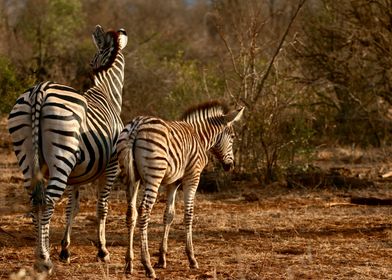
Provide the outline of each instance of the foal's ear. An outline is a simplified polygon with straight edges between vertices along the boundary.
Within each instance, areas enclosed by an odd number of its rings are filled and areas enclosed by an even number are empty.
[[[243,112],[245,108],[246,107],[240,107],[242,108],[233,111],[223,116],[225,121],[224,122],[228,125],[234,124],[233,123],[238,121],[242,118]]]

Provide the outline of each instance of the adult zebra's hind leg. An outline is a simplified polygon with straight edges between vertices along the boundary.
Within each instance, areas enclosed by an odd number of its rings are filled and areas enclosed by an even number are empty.
[[[156,266],[157,267],[162,268],[166,268],[166,260],[167,250],[168,246],[167,246],[170,227],[174,219],[175,213],[175,200],[176,192],[179,186],[180,185],[171,184],[173,185],[168,185],[166,190],[167,196],[166,207],[163,220],[164,224],[164,232],[162,241],[160,247],[159,260]]]
[[[35,216],[37,227],[37,239],[36,256],[37,260],[35,264],[36,271],[51,273],[53,265],[50,259],[50,252],[49,237],[50,223],[54,210],[55,204],[62,195],[66,187],[66,180],[69,174],[65,172],[60,172],[56,169],[50,173],[50,178],[47,187],[45,191],[41,188],[36,187],[32,194],[33,212]],[[67,162],[71,164],[71,160]]]
[[[66,187],[65,180],[63,180],[54,172],[55,175],[50,177],[46,191],[44,189],[42,185],[40,188],[38,183],[32,194],[33,216],[33,220],[37,220],[34,222],[37,226],[37,239],[36,256],[37,260],[34,266],[37,271],[51,273],[53,265],[50,259],[50,244],[49,240],[50,226],[50,222],[53,215],[55,204],[62,195]]]
[[[77,186],[72,186],[74,187],[70,187],[70,189],[66,211],[66,226],[63,238],[61,242],[61,245],[62,249],[59,255],[60,260],[69,263],[70,261],[70,257],[69,246],[71,241],[70,238],[72,227],[73,220],[77,214],[79,210],[79,187]]]
[[[50,274],[52,273],[53,265],[50,256],[49,233],[50,224],[50,220],[54,210],[54,204],[50,204],[42,205],[33,205],[33,221],[36,226],[37,246],[35,252],[36,257],[36,261],[34,267],[36,271]]]
[[[137,195],[139,187],[140,180],[133,185],[129,184],[126,191],[127,197],[127,204],[128,204],[126,216],[126,223],[128,230],[128,246],[127,251],[125,257],[125,273],[130,274],[133,272],[133,261],[134,257],[133,248],[133,241],[134,231],[136,224],[138,214],[136,206],[137,200]]]
[[[98,251],[97,256],[101,261],[108,262],[110,261],[109,252],[106,247],[106,240],[105,233],[106,219],[108,211],[108,199],[110,194],[111,188],[118,173],[118,167],[117,158],[113,158],[109,164],[104,175],[100,178],[99,183],[99,191],[97,205],[98,234],[98,245],[97,243]]]

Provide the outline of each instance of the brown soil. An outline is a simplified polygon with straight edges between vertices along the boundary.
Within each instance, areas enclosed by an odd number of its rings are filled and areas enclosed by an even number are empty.
[[[238,182],[235,188],[212,194],[198,194],[195,204],[195,214],[193,234],[195,252],[200,266],[199,270],[189,270],[184,248],[184,232],[182,222],[183,209],[182,194],[178,192],[177,211],[169,240],[168,268],[155,270],[159,279],[392,279],[392,209],[390,205],[365,205],[352,203],[351,198],[365,197],[392,199],[391,183],[386,179],[379,179],[378,175],[390,167],[387,159],[380,159],[375,152],[362,154],[361,162],[354,162],[356,155],[352,154],[352,162],[340,162],[323,154],[319,154],[317,164],[327,168],[343,167],[350,172],[346,177],[364,179],[371,184],[347,185],[340,186],[321,184],[306,185],[299,179],[293,186],[284,182],[263,186],[255,182]],[[66,264],[59,262],[60,243],[65,222],[65,198],[58,204],[51,225],[51,256],[55,267],[51,279],[128,279],[122,274],[126,242],[125,213],[125,194],[119,184],[111,194],[110,209],[107,224],[107,241],[111,256],[111,262],[107,264],[96,261],[95,192],[92,186],[82,188],[80,212],[75,221],[72,234],[71,263]],[[36,279],[32,270],[35,244],[31,220],[28,216],[28,196],[22,188],[22,177],[10,147],[8,137],[3,128],[2,133],[0,172],[0,279]],[[149,230],[150,248],[153,264],[157,261],[157,253],[162,231],[161,223],[164,206],[163,194],[154,208]],[[136,232],[135,259],[135,271],[131,279],[144,279],[144,273],[140,263],[138,230]],[[17,277],[17,272],[26,274],[25,278]]]

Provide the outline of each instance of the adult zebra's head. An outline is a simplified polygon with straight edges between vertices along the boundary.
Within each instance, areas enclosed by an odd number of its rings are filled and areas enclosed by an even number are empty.
[[[216,140],[214,144],[211,149],[212,152],[222,164],[225,171],[233,170],[234,166],[234,159],[233,144],[235,135],[233,125],[233,123],[241,119],[245,107],[233,111],[225,115],[220,118],[222,121],[224,126],[222,131],[216,136]]]
[[[113,63],[116,58],[119,51],[123,49],[127,44],[128,38],[125,29],[120,29],[116,32],[117,31],[109,31],[105,32],[101,26],[97,25],[92,35],[94,43],[97,48],[97,52],[94,57],[91,63],[92,68],[95,73],[108,69]]]

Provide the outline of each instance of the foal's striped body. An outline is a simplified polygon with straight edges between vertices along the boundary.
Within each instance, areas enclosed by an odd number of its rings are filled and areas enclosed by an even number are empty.
[[[120,135],[117,146],[119,155],[119,161],[128,183],[127,196],[128,201],[127,222],[129,233],[129,245],[126,257],[126,272],[132,272],[133,246],[133,233],[137,218],[136,203],[136,196],[140,182],[144,187],[144,195],[139,210],[139,224],[141,232],[142,248],[142,261],[148,277],[155,277],[155,273],[151,265],[148,249],[147,228],[151,211],[157,197],[160,185],[166,185],[168,194],[166,211],[164,217],[165,229],[160,251],[159,267],[166,267],[167,242],[170,226],[174,217],[174,202],[177,189],[181,183],[184,191],[184,200],[185,210],[184,221],[186,229],[186,251],[191,267],[197,268],[198,264],[194,256],[192,241],[192,227],[194,199],[201,173],[208,161],[208,151],[211,149],[227,170],[233,167],[234,161],[232,146],[234,135],[232,123],[241,117],[243,109],[227,114],[227,107],[217,101],[211,103],[203,104],[186,112],[182,121],[165,121],[158,118],[143,116],[137,117],[126,126]]]

